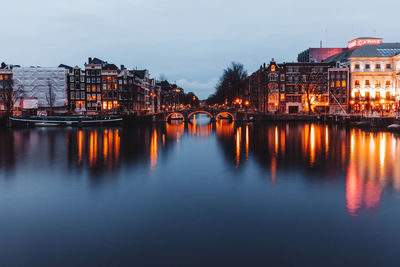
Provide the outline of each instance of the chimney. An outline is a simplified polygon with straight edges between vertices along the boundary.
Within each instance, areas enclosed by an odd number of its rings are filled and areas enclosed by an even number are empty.
[[[3,61],[1,64],[1,69],[5,69],[6,67],[6,65]]]
[[[92,60],[92,58],[90,56],[88,59],[88,64],[91,64]]]
[[[126,69],[125,68],[124,65],[121,65],[120,68],[122,70]]]

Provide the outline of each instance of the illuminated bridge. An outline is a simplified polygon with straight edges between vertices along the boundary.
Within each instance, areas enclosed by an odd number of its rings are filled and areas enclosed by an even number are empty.
[[[160,121],[182,120],[186,121],[190,121],[193,117],[194,115],[199,114],[205,114],[209,116],[212,122],[213,121],[220,119],[228,119],[232,121],[233,121],[237,120],[238,116],[238,112],[234,110],[226,110],[204,109],[186,109],[188,110],[168,111],[159,114],[157,120]]]

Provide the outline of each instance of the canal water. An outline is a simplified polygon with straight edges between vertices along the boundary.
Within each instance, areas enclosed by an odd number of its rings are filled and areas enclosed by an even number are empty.
[[[384,132],[370,132],[357,129],[311,123],[295,123],[237,124],[226,121],[211,123],[206,118],[199,116],[191,123],[186,124],[175,121],[169,124],[139,124],[132,128],[84,129],[41,128],[0,131],[0,265],[70,266],[161,265],[238,265],[341,266],[345,265],[368,266],[400,266],[400,135]]]

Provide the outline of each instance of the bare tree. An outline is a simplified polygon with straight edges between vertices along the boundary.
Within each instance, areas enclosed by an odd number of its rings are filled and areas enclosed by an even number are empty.
[[[46,99],[47,103],[50,108],[50,110],[54,110],[53,109],[55,103],[56,95],[54,91],[53,92],[53,87],[51,83],[50,79],[48,79],[48,92],[46,94]]]
[[[3,85],[0,89],[0,100],[3,104],[5,108],[7,115],[12,115],[14,106],[23,96],[24,94],[24,87],[21,83],[16,90],[13,90],[13,84],[11,81],[9,85],[3,84]]]
[[[322,67],[320,68],[316,68],[311,71],[307,70],[301,74],[301,79],[302,90],[305,94],[308,108],[308,112],[310,115],[312,111],[313,112],[312,108],[313,104],[318,101],[319,97],[327,93],[327,73],[324,72]]]

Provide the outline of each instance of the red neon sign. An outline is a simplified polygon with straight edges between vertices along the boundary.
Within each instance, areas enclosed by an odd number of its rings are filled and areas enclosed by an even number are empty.
[[[382,39],[374,38],[370,39],[357,39],[353,40],[348,43],[348,48],[350,49],[358,47],[365,45],[378,45],[382,43]]]

